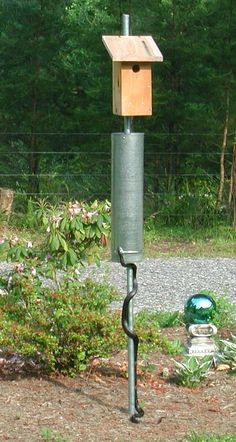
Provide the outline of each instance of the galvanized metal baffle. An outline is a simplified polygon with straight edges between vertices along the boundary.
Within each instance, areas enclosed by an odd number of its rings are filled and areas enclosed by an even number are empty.
[[[120,246],[123,251],[125,263],[127,264],[141,261],[142,257],[143,243],[143,179],[144,133],[131,133],[131,117],[124,117],[124,133],[113,133],[112,136],[112,260],[121,262],[117,251]],[[132,339],[128,337],[128,390],[129,412],[131,415],[135,414],[135,372],[134,349],[134,343]],[[133,266],[127,266],[127,294],[132,291],[134,283]],[[130,25],[129,15],[123,13],[122,18],[122,27],[123,35],[128,36]],[[133,299],[129,304],[129,328],[133,331]]]

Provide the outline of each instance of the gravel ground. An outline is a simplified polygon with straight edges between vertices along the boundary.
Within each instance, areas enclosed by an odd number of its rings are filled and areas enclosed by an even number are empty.
[[[136,312],[142,309],[182,310],[186,300],[190,296],[197,293],[201,290],[210,290],[220,295],[227,295],[232,302],[236,303],[236,258],[169,258],[165,259],[161,258],[153,259],[146,258],[142,262],[138,264],[138,271],[137,275],[139,287],[138,292],[134,299],[134,311]],[[104,261],[101,266],[91,265],[82,269],[80,279],[82,280],[89,277],[96,281],[107,282],[116,288],[125,296],[126,292],[126,269],[122,267],[119,263]],[[14,265],[10,263],[2,262],[0,265],[0,275],[8,274]],[[122,308],[122,298],[121,301],[114,303],[114,307]]]
[[[197,293],[201,290],[210,290],[220,295],[227,295],[232,302],[236,303],[236,259],[230,258],[164,258],[150,259],[146,258],[138,266],[138,271],[137,276],[139,287],[138,292],[134,299],[134,311],[136,312],[142,309],[182,310],[186,300],[190,296]],[[119,264],[106,261],[102,263],[101,267],[91,266],[82,271],[83,277],[90,277],[97,281],[105,281],[118,289],[122,294],[126,295],[126,269]],[[121,308],[122,301],[114,305]]]

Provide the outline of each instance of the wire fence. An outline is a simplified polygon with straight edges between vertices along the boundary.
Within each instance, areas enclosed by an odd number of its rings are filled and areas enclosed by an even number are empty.
[[[12,188],[17,196],[36,197],[54,199],[73,199],[85,200],[110,198],[111,154],[110,144],[111,135],[107,133],[55,132],[1,132],[0,137],[0,186]],[[168,198],[172,197],[182,198],[187,194],[197,199],[201,193],[215,195],[219,182],[220,177],[221,133],[170,133],[160,132],[145,134],[144,189],[145,197]],[[225,182],[230,183],[232,152],[229,148],[225,153]],[[228,136],[229,146],[233,138],[232,132]]]

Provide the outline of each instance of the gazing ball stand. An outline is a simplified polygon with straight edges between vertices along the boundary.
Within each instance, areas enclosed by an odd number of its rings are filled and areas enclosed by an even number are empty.
[[[187,352],[188,355],[202,357],[209,355],[216,355],[218,349],[213,338],[217,333],[217,327],[211,323],[213,317],[216,310],[216,304],[211,296],[202,294],[197,294],[190,297],[187,301],[184,309],[186,326],[188,331]]]

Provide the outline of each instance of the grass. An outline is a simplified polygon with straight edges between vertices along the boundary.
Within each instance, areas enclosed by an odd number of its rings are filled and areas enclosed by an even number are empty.
[[[141,310],[137,315],[139,322],[148,325],[146,326],[151,325],[157,326],[161,328],[165,328],[178,326],[183,325],[183,315],[181,312],[177,311],[173,312],[163,311],[154,311],[154,312],[147,310]]]
[[[184,442],[236,442],[236,435],[224,434],[226,435],[214,435],[216,434],[208,435],[199,435],[195,433],[193,433],[188,436],[181,441]],[[54,431],[49,428],[43,428],[41,431],[41,435],[42,439],[46,442],[68,442],[71,440],[66,437],[61,436],[60,434]],[[141,440],[137,439],[137,442],[142,442]]]
[[[208,435],[199,435],[195,433],[191,433],[191,434],[185,437],[181,442],[236,442],[236,435],[229,434],[221,435],[214,435],[216,434]],[[137,439],[137,442],[144,442],[144,440]],[[150,440],[149,442],[154,442],[154,440]]]
[[[236,434],[234,435],[227,434],[223,435],[199,435],[195,433],[192,433],[191,435],[184,439],[183,440],[182,442],[236,442]]]
[[[218,225],[218,227],[197,229],[180,227],[156,227],[156,228],[145,226],[145,255],[151,257],[171,257],[175,256],[190,257],[236,257],[236,232],[231,227],[224,225]]]

